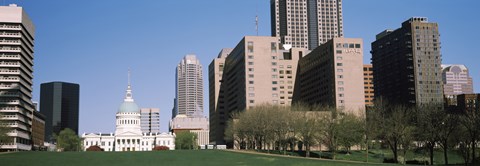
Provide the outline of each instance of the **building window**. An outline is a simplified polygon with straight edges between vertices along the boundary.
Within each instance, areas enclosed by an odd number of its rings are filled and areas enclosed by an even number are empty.
[[[253,59],[254,58],[253,55],[248,55],[248,59]]]
[[[248,68],[249,73],[250,72],[253,72],[254,70],[254,68]]]
[[[355,44],[355,48],[361,48],[361,45],[359,44]]]
[[[247,45],[248,49],[248,53],[253,53],[254,51],[253,42],[249,41],[251,42],[248,42],[248,47]]]
[[[277,88],[276,87],[272,87],[272,91],[277,91]]]
[[[339,96],[340,97],[344,97],[344,94],[340,93]]]
[[[342,54],[342,50],[336,50],[337,55],[338,54]]]
[[[272,68],[272,72],[277,72],[277,69],[276,68]]]
[[[248,65],[254,65],[254,62],[248,62]]]
[[[276,93],[272,94],[272,97],[278,97],[278,95],[279,94]]]
[[[339,91],[344,91],[344,88],[343,87],[339,87],[338,90]]]
[[[252,74],[247,75],[250,77],[248,78],[254,78],[254,75]]]
[[[249,97],[254,97],[256,95],[253,93],[249,93]]]
[[[277,81],[272,81],[272,84],[276,85],[277,83]]]
[[[271,51],[272,53],[276,53],[277,51],[277,43],[275,42],[271,42]]]
[[[343,66],[343,63],[337,63],[337,66]]]
[[[254,100],[249,100],[249,101],[252,105],[254,102]]]
[[[249,81],[249,84],[254,84],[254,81]]]
[[[249,87],[249,89],[248,87],[249,91],[254,91],[254,87]]]
[[[339,56],[337,56],[337,60],[343,60],[343,57]]]
[[[343,69],[337,69],[337,72],[343,72]]]
[[[276,66],[278,64],[275,62],[270,63],[273,65],[271,66]]]
[[[337,78],[343,78],[343,75],[338,75]]]
[[[338,81],[338,85],[343,85],[345,83],[342,81]]]

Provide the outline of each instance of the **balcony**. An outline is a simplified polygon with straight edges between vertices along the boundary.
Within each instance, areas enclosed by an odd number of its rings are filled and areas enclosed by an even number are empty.
[[[21,49],[18,47],[0,47],[0,51],[5,52],[19,52],[17,53],[21,52]]]
[[[20,33],[16,32],[18,33],[13,33],[9,32],[11,33],[7,32],[2,32],[4,33],[0,33],[0,37],[8,37],[21,38],[22,37]]]
[[[4,25],[0,25],[0,30],[21,30],[21,26],[19,25],[10,25],[2,24]]]
[[[0,44],[5,45],[21,45],[21,44],[20,40],[8,40],[2,39],[4,40],[0,40]]]

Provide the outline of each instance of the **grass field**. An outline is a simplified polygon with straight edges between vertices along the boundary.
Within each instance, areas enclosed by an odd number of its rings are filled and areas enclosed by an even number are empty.
[[[205,165],[209,166],[240,165],[260,165],[264,166],[271,165],[282,165],[305,166],[315,165],[330,166],[338,166],[383,165],[392,165],[390,164],[373,164],[323,160],[273,156],[266,154],[255,154],[234,152],[230,151],[210,150],[177,150],[173,151],[141,152],[20,152],[0,154],[0,165],[3,166],[93,166],[102,165],[125,166],[174,165],[174,166],[183,165]]]

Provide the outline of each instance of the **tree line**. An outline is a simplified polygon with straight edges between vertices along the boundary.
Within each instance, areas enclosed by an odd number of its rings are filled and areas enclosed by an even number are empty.
[[[429,157],[429,165],[434,163],[434,150],[443,150],[444,163],[448,165],[448,157],[449,151],[456,151],[462,156],[465,162],[473,164],[478,163],[477,147],[480,136],[480,117],[477,106],[475,111],[467,111],[452,113],[446,111],[442,104],[425,104],[419,107],[411,107],[389,103],[378,99],[374,106],[369,108],[363,113],[351,113],[328,106],[317,105],[311,106],[300,103],[285,107],[265,104],[256,106],[248,110],[232,113],[232,118],[228,121],[224,139],[231,141],[237,149],[274,150],[283,151],[284,155],[288,151],[300,150],[305,151],[305,156],[309,157],[312,146],[322,149],[327,149],[331,154],[331,158],[335,159],[337,152],[341,150],[349,153],[353,147],[366,151],[367,162],[369,151],[375,144],[381,144],[391,150],[393,157],[393,163],[406,162],[406,153],[410,150],[424,150]],[[403,156],[403,161],[399,161],[399,156]]]

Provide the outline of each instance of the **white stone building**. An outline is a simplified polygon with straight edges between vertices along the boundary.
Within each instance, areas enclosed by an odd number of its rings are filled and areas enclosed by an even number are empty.
[[[116,130],[114,135],[113,133],[107,134],[97,133],[84,134],[82,135],[83,141],[83,146],[84,150],[95,144],[106,151],[151,151],[156,146],[167,146],[171,150],[175,150],[175,134],[169,133],[142,133],[141,129],[140,110],[133,98],[130,83],[129,83],[124,101],[121,105],[116,115]]]

